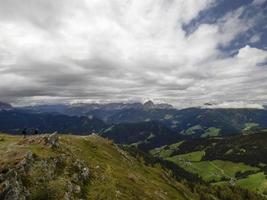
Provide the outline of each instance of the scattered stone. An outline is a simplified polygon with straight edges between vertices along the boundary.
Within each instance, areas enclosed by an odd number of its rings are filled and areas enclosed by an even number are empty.
[[[81,187],[79,185],[75,185],[74,188],[74,193],[79,194],[81,191]]]
[[[47,145],[51,146],[53,148],[59,148],[59,137],[57,132],[55,132],[50,135],[44,137],[45,143]]]
[[[18,172],[22,173],[26,173],[30,168],[32,164],[32,163],[34,160],[33,155],[31,151],[29,151],[23,159],[17,164],[16,168],[18,171]]]
[[[0,195],[0,199],[9,200],[26,200],[29,195],[29,191],[24,187],[21,180],[16,171],[12,169],[13,170],[9,170],[4,176],[5,176],[5,181],[1,183],[0,184],[1,188]]]
[[[76,183],[78,178],[78,181],[82,181],[84,182],[88,181],[90,177],[88,176],[90,176],[89,169],[86,165],[85,162],[77,159],[73,164],[73,168],[75,172],[72,177]]]
[[[86,167],[84,167],[82,172],[81,175],[83,180],[86,181],[89,179],[89,169]]]
[[[72,181],[77,182],[79,182],[79,175],[77,173],[73,173],[72,176]]]

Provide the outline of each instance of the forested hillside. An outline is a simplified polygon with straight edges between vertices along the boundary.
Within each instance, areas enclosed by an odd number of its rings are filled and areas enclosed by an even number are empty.
[[[197,180],[190,182],[181,172],[181,176],[173,176],[170,169],[157,163],[149,161],[140,154],[133,153],[129,154],[110,141],[95,135],[87,136],[72,136],[58,135],[54,133],[53,135],[31,136],[24,138],[20,136],[11,136],[0,134],[0,151],[1,155],[0,164],[0,172],[1,176],[0,185],[0,199],[6,200],[21,199],[31,199],[35,200],[46,199],[56,200],[61,199],[95,199],[99,200],[116,199],[126,200],[131,199],[139,200],[143,199],[160,200],[166,199],[171,200],[241,200],[245,199],[250,200],[256,200],[265,199],[264,197],[255,193],[237,187],[227,186],[211,186]]]

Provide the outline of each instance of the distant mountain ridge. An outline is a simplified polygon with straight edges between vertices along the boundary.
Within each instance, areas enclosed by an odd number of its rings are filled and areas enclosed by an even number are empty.
[[[181,140],[185,138],[185,137],[178,133],[170,129],[164,125],[160,123],[155,121],[150,122],[128,123],[124,123],[113,125],[107,129],[104,130],[101,134],[101,136],[112,139],[115,142],[121,144],[133,145],[143,150],[148,150],[160,146],[173,143]]]
[[[51,133],[57,131],[62,133],[83,134],[87,135],[92,133],[101,131],[103,129],[107,128],[107,125],[101,120],[94,118],[90,118],[83,116],[72,116],[64,115],[56,113],[35,113],[27,112],[19,110],[2,110],[0,113],[0,131],[4,132],[17,134],[21,133],[24,128],[27,128],[29,132],[32,129],[38,129],[40,133]]]
[[[28,127],[37,128],[43,131],[60,131],[64,133],[71,132],[75,134],[89,134],[93,132],[105,133],[108,138],[121,141],[126,144],[132,143],[131,138],[136,137],[141,139],[133,142],[143,145],[150,133],[155,137],[146,144],[151,144],[152,140],[155,146],[160,144],[161,138],[170,138],[173,143],[175,139],[184,138],[188,139],[211,137],[247,133],[267,127],[267,109],[219,109],[189,108],[179,110],[164,104],[154,104],[151,100],[143,104],[139,103],[120,103],[98,104],[79,104],[67,105],[61,104],[32,106],[8,109],[9,112],[0,111],[0,130],[12,133],[19,133],[23,128]],[[155,123],[165,131],[159,134],[159,129],[154,128]],[[111,128],[116,128],[117,132],[117,137]],[[125,129],[133,135],[121,132]],[[158,144],[154,143],[158,140]]]
[[[129,109],[135,109],[139,110],[146,109],[144,110],[155,109],[174,109],[173,105],[161,103],[159,104],[155,104],[151,101],[148,101],[143,104],[138,102],[136,103],[107,103],[103,104],[97,103],[85,103],[65,104],[61,104],[41,105],[29,106],[21,107],[21,109],[29,111],[38,112],[58,112],[62,114],[71,115],[86,115],[88,111],[89,112],[100,111],[104,111],[107,113],[111,111],[117,111]]]
[[[190,108],[187,109],[177,110],[176,109],[162,110],[155,109],[147,110],[127,109],[116,112],[114,112],[110,115],[95,113],[97,117],[104,120],[107,124],[134,123],[146,121],[157,121],[171,129],[184,135],[190,135],[193,137],[206,137],[201,135],[211,130],[210,128],[213,128],[212,131],[217,131],[218,135],[223,134],[232,134],[241,133],[246,130],[253,128],[267,128],[267,110],[257,109],[212,109]],[[93,115],[94,117],[95,112],[89,112],[88,115]]]
[[[11,104],[0,101],[0,110],[7,109],[12,109],[12,105]]]

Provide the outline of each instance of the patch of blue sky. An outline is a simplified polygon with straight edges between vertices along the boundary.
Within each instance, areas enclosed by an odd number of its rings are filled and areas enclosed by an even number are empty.
[[[200,12],[199,15],[188,23],[183,25],[183,29],[185,30],[187,34],[194,32],[200,24],[211,24],[215,23],[222,17],[226,14],[239,8],[242,6],[244,6],[248,5],[252,3],[252,0],[218,0],[211,5],[211,7],[207,9]]]
[[[238,17],[245,22],[254,24],[247,30],[237,35],[229,44],[222,46],[217,46],[220,51],[227,56],[233,56],[237,54],[239,49],[247,45],[260,49],[267,50],[267,1],[260,5],[254,5],[252,0],[219,0],[214,3],[209,9],[201,11],[197,17],[192,20],[188,23],[183,25],[183,29],[184,29],[187,35],[189,35],[195,31],[201,24],[215,24],[227,14],[233,12],[238,9],[242,7],[244,12]]]

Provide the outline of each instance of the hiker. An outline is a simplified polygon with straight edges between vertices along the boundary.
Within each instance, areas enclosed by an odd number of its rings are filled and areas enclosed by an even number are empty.
[[[22,133],[24,137],[25,138],[26,138],[27,132],[27,128],[24,128],[22,132]]]
[[[33,131],[34,135],[38,135],[39,132],[38,129],[34,129],[34,133]]]

